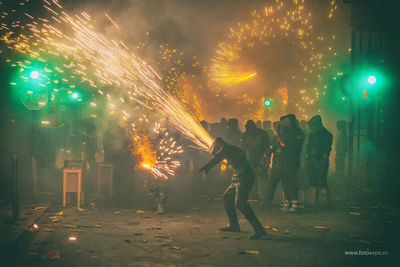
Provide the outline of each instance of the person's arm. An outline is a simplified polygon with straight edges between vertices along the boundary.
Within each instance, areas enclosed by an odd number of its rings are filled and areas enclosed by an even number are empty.
[[[269,134],[266,132],[264,132],[263,137],[263,142],[262,142],[265,147],[264,149],[264,153],[267,153],[271,151],[271,141],[269,137]]]
[[[225,150],[223,150],[216,155],[205,165],[198,171],[200,172],[205,171],[205,173],[208,173],[211,169],[225,158]]]
[[[332,144],[333,136],[330,132],[327,131],[324,139],[323,150],[323,158],[328,158],[332,148]]]
[[[300,130],[295,132],[288,138],[286,138],[285,142],[283,143],[285,151],[291,151],[295,150],[304,143],[304,135],[303,131]]]

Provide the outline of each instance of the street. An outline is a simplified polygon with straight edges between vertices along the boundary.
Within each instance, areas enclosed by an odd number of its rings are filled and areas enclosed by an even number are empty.
[[[191,209],[181,212],[158,215],[150,211],[131,209],[97,209],[92,202],[91,208],[84,209],[52,207],[45,211],[36,221],[38,231],[25,231],[16,242],[14,252],[7,254],[8,260],[4,266],[369,266],[396,266],[395,261],[399,251],[397,241],[399,237],[399,216],[378,206],[335,208],[327,210],[302,209],[298,214],[283,214],[278,207],[264,208],[253,204],[256,212],[270,235],[264,240],[250,240],[251,228],[240,214],[241,233],[222,233],[218,229],[226,224],[222,201],[218,198],[202,199]],[[390,254],[373,256],[345,255],[346,251],[367,251]]]

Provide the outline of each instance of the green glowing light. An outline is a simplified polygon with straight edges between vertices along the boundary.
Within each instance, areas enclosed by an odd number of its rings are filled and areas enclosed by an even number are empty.
[[[375,76],[369,76],[368,79],[368,83],[372,85],[376,83],[377,80]]]
[[[39,72],[37,71],[33,71],[30,73],[30,77],[33,79],[38,79],[39,77]]]

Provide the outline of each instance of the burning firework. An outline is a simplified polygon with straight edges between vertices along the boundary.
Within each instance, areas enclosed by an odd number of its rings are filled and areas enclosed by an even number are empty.
[[[168,179],[168,175],[174,175],[176,170],[180,166],[180,162],[172,158],[174,156],[183,152],[182,146],[178,146],[174,138],[169,136],[169,134],[166,130],[162,130],[159,123],[155,123],[153,131],[157,136],[156,141],[152,142],[144,129],[140,129],[132,128],[126,131],[131,142],[130,147],[132,155],[137,159],[139,167],[151,173],[156,178]]]

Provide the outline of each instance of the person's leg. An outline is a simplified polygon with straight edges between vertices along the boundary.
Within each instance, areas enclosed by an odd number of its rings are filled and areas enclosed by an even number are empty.
[[[291,204],[291,195],[290,188],[289,173],[287,168],[289,168],[289,166],[288,165],[286,169],[283,168],[281,171],[281,175],[282,187],[284,194],[284,201],[281,209],[284,213],[285,212],[290,208]]]
[[[224,231],[240,231],[240,227],[238,221],[235,206],[236,186],[232,183],[226,190],[224,194],[223,195],[225,208],[229,221],[229,226],[220,230]]]
[[[264,228],[256,216],[253,210],[247,201],[248,200],[248,196],[252,186],[252,183],[246,184],[241,183],[237,188],[236,197],[237,195],[236,201],[236,205],[241,212],[245,217],[251,225],[253,228],[255,233],[254,238],[259,237],[266,235],[266,232]]]
[[[306,164],[306,168],[307,174],[309,178],[309,183],[311,188],[310,197],[310,205],[316,205],[318,201],[318,186],[316,171],[316,164],[315,160],[309,159]]]
[[[330,199],[328,185],[327,181],[327,177],[329,166],[329,160],[327,159],[322,159],[320,164],[319,167],[320,188],[321,200],[323,204],[325,204],[329,205]]]
[[[258,200],[259,189],[260,171],[260,162],[256,159],[258,158],[252,158],[248,160],[250,161],[250,163],[255,175],[255,180],[254,184],[250,190],[250,198],[256,200]]]
[[[282,181],[285,195],[285,202],[282,210],[286,212],[286,209],[291,212],[295,212],[297,210],[298,206],[298,200],[297,181],[296,177],[297,179],[298,164],[295,162],[288,162],[287,169],[286,167],[283,171]]]
[[[266,203],[268,204],[272,204],[274,198],[275,192],[280,180],[281,180],[280,173],[279,169],[275,167],[271,170],[271,174],[268,180],[268,183],[266,191]]]

